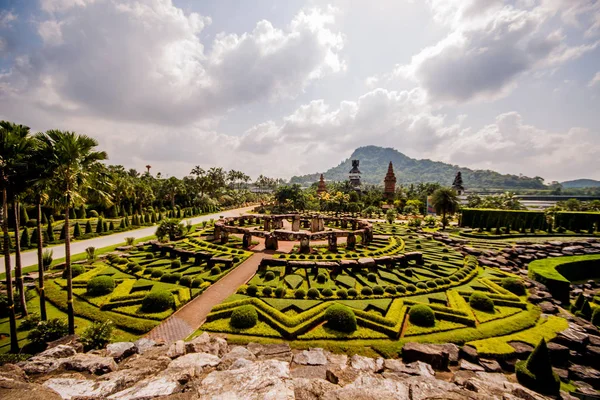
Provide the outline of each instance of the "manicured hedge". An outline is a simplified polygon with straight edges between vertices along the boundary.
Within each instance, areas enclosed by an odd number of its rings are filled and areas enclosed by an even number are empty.
[[[171,292],[167,291],[157,291],[155,292],[151,292],[146,295],[142,301],[142,305],[141,310],[146,313],[154,313],[161,312],[174,307],[175,301]]]
[[[422,304],[418,304],[411,307],[409,313],[409,321],[414,325],[426,327],[430,327],[435,325],[435,315],[433,311],[429,306]]]
[[[339,304],[335,304],[327,308],[325,312],[325,318],[329,327],[337,331],[349,333],[355,331],[357,327],[356,317],[353,311],[349,308],[343,305]]]
[[[580,280],[594,278],[600,276],[600,255],[586,255],[584,256],[572,256],[551,258],[540,260],[536,260],[528,264],[528,273],[529,277],[547,286],[554,297],[564,302],[569,301],[570,280]]]
[[[230,320],[230,324],[235,328],[240,329],[246,329],[255,326],[258,321],[258,315],[255,308],[251,305],[244,305],[237,308],[232,312]]]
[[[557,212],[555,219],[555,227],[562,227],[572,231],[583,231],[591,233],[600,230],[600,213],[596,212]]]
[[[115,282],[113,278],[109,276],[97,276],[87,281],[87,294],[94,296],[99,296],[104,295],[110,293],[114,290],[115,286]]]
[[[467,209],[462,209],[462,214],[460,222],[461,226],[474,228],[491,229],[498,227],[505,227],[509,226],[514,230],[518,230],[522,228],[529,230],[533,229],[542,230],[547,229],[546,217],[544,212],[538,211],[482,209]]]

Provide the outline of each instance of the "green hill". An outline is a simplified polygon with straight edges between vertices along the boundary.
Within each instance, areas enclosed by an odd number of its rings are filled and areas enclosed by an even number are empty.
[[[564,189],[565,188],[583,188],[600,187],[600,181],[591,179],[578,179],[576,180],[566,181],[561,183]]]
[[[542,189],[546,188],[541,178],[531,178],[522,176],[501,174],[490,170],[474,170],[445,163],[433,161],[426,159],[419,160],[411,158],[392,148],[384,148],[376,146],[364,146],[356,149],[351,156],[335,167],[323,172],[327,181],[343,181],[348,179],[348,172],[351,168],[351,160],[356,159],[360,160],[360,169],[362,173],[362,184],[382,185],[390,161],[392,162],[398,183],[403,185],[422,182],[438,182],[443,185],[450,185],[457,171],[462,171],[464,185],[467,189],[480,188],[511,189]],[[318,181],[320,173],[301,176],[295,176],[291,178],[291,183],[298,183],[304,185],[309,185]]]

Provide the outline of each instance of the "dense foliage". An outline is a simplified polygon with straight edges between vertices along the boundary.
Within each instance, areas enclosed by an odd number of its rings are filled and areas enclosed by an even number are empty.
[[[482,292],[474,291],[469,298],[469,305],[474,309],[487,312],[494,312],[494,304],[490,297],[486,294]]]
[[[142,302],[141,310],[146,313],[156,313],[161,312],[174,307],[174,299],[172,294],[169,291],[163,290],[148,293],[144,298]]]
[[[87,283],[87,293],[92,296],[99,296],[107,294],[112,292],[115,287],[115,283],[113,278],[109,276],[97,276],[91,279]]]
[[[29,331],[27,338],[34,346],[44,348],[46,343],[59,339],[67,335],[68,333],[68,325],[63,319],[51,319],[46,321],[40,321],[33,330]]]
[[[101,349],[105,347],[111,340],[113,333],[114,327],[112,321],[108,320],[103,322],[94,322],[84,330],[82,334],[80,339],[86,350]]]
[[[435,315],[433,311],[429,306],[422,304],[418,304],[411,307],[409,313],[409,321],[413,324],[424,327],[430,327],[435,325]]]
[[[244,305],[235,309],[232,314],[230,320],[231,325],[235,328],[240,329],[247,329],[255,326],[258,321],[258,315],[255,308],[250,305]]]
[[[337,331],[349,333],[355,331],[357,327],[356,317],[354,313],[349,307],[343,305],[337,304],[328,307],[325,313],[325,319],[329,327]]]

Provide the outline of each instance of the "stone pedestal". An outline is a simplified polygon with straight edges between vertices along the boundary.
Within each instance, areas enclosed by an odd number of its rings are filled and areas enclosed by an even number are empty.
[[[219,226],[215,225],[214,230],[214,240],[215,242],[220,240],[221,236],[222,228]]]
[[[356,236],[352,233],[348,235],[346,245],[346,249],[349,250],[354,250],[356,246]]]
[[[278,250],[278,241],[275,235],[270,235],[265,238],[265,246],[266,250]]]
[[[308,236],[304,236],[300,238],[300,245],[299,249],[300,253],[305,254],[311,253],[310,252],[310,240]]]
[[[245,220],[244,218],[240,218],[239,221],[239,226],[244,226],[245,224]]]
[[[363,240],[363,244],[366,245],[370,244],[372,242],[373,238],[373,234],[372,230],[373,229],[367,228],[364,229]]]
[[[265,218],[263,222],[263,230],[267,232],[271,230],[271,220],[266,218]]]
[[[351,222],[352,230],[356,230],[357,228],[357,222],[356,220],[352,220]]]
[[[249,233],[244,233],[243,236],[242,241],[243,239],[243,244],[242,244],[244,249],[248,249],[251,245],[252,239],[252,235]]]
[[[229,232],[225,231],[222,231],[220,239],[220,243],[223,244],[227,244],[228,242],[229,236]]]
[[[300,230],[300,217],[298,216],[294,216],[292,222],[292,231],[296,232]]]
[[[320,232],[324,230],[324,223],[323,218],[319,217],[313,217],[311,221],[311,232]]]
[[[330,234],[328,237],[328,250],[331,252],[337,253],[337,236],[334,234]]]
[[[348,226],[348,221],[344,219],[342,220],[341,221],[341,227],[342,229],[346,229]]]

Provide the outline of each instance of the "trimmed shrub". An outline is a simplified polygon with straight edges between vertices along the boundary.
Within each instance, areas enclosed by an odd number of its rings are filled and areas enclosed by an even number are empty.
[[[94,296],[99,296],[107,294],[112,292],[115,287],[115,283],[113,278],[109,276],[97,276],[91,279],[87,283],[87,294]]]
[[[518,361],[515,366],[515,370],[517,379],[522,385],[526,387],[544,394],[553,395],[559,393],[560,387],[560,380],[557,374],[553,371],[549,353],[545,340],[542,338],[534,350],[530,355],[527,360]]]
[[[356,297],[358,294],[356,290],[357,289],[351,288],[348,291],[348,296],[351,297]]]
[[[180,268],[181,266],[181,261],[179,260],[175,260],[171,261],[171,268],[176,269]]]
[[[71,266],[71,272],[72,278],[74,278],[84,273],[85,273],[85,268],[81,265],[77,265],[77,264]],[[65,268],[62,273],[62,278],[65,279],[67,278],[67,271]]]
[[[469,305],[474,309],[482,311],[490,312],[494,312],[494,304],[490,297],[486,294],[481,292],[476,291],[471,294],[469,301]]]
[[[257,295],[258,291],[258,287],[255,285],[249,285],[246,290],[246,294],[253,297]]]
[[[505,289],[518,296],[522,296],[526,294],[526,290],[525,286],[521,280],[514,278],[507,277],[507,278],[502,279],[501,284],[501,286]]]
[[[406,292],[407,290],[407,288],[405,286],[401,285],[397,285],[395,288],[397,293],[402,294]]]
[[[338,298],[345,299],[348,297],[348,292],[344,289],[339,289],[336,291],[336,295]]]
[[[262,291],[263,296],[270,297],[272,293],[272,288],[268,286],[267,286],[263,288]]]
[[[160,278],[164,273],[162,270],[154,269],[151,274],[152,277],[156,278]]]
[[[275,296],[279,298],[281,298],[285,295],[286,291],[284,287],[277,287],[275,290]]]
[[[270,281],[274,279],[275,278],[275,274],[271,271],[267,271],[264,277],[265,282],[266,281]]]
[[[418,282],[416,285],[417,288],[420,289],[427,289],[427,286],[425,282]]]
[[[367,279],[371,282],[377,282],[377,274],[373,273],[369,273],[367,276]]]
[[[145,313],[159,313],[174,307],[175,303],[172,293],[165,290],[148,293],[142,300],[141,311]]]
[[[315,288],[310,288],[307,292],[307,296],[310,298],[315,299],[313,298],[318,298],[320,295],[319,291]]]
[[[412,324],[423,327],[431,327],[435,325],[435,315],[433,311],[429,306],[422,304],[418,304],[411,307],[409,313],[409,320]]]
[[[380,286],[374,286],[372,290],[373,290],[373,294],[378,295],[383,295],[384,293],[384,289]]]
[[[391,286],[386,286],[385,288],[385,292],[393,295],[397,292],[395,287]]]
[[[222,272],[220,267],[216,266],[211,268],[210,273],[212,275],[217,275],[221,273]]]
[[[179,280],[179,284],[183,286],[190,287],[192,283],[192,278],[189,276],[184,276]]]
[[[304,290],[302,289],[297,289],[294,293],[295,298],[300,299],[304,298],[306,294]]]
[[[149,254],[146,254],[145,258],[148,260],[150,260],[154,259],[154,255],[151,253],[147,253]]]
[[[35,328],[40,321],[41,321],[40,316],[40,315],[36,313],[31,313],[33,314],[30,314],[26,317],[22,319],[21,323],[19,326],[19,330],[24,331],[28,331]]]
[[[596,307],[593,312],[592,314],[591,323],[597,327],[600,327],[600,307]]]
[[[191,287],[194,288],[199,288],[204,281],[202,278],[195,278],[192,280]]]
[[[239,329],[247,329],[252,327],[256,325],[258,321],[258,315],[254,306],[250,305],[244,305],[234,309],[231,315],[230,319],[230,323],[232,327]]]
[[[364,286],[361,290],[361,295],[366,296],[371,296],[373,294],[373,290],[369,287],[368,286]]]
[[[325,283],[327,280],[327,278],[325,274],[321,273],[319,273],[316,278],[317,282],[321,284]]]
[[[129,270],[133,270],[134,267],[139,265],[135,262],[132,261],[127,263],[127,269]]]
[[[417,288],[414,284],[410,284],[406,286],[406,290],[409,292],[414,292],[418,289]]]
[[[325,312],[325,318],[327,321],[327,325],[332,329],[342,332],[350,333],[355,331],[357,328],[357,324],[355,315],[353,311],[348,307],[339,304],[335,304],[327,308]]]
[[[442,278],[438,278],[433,281],[435,282],[437,286],[441,286],[445,284],[444,280]]]
[[[433,288],[432,289],[437,287],[438,286],[436,282],[431,280],[426,282],[426,286],[429,288]]]
[[[322,295],[325,297],[329,297],[333,296],[333,292],[330,288],[326,288],[322,290]]]

